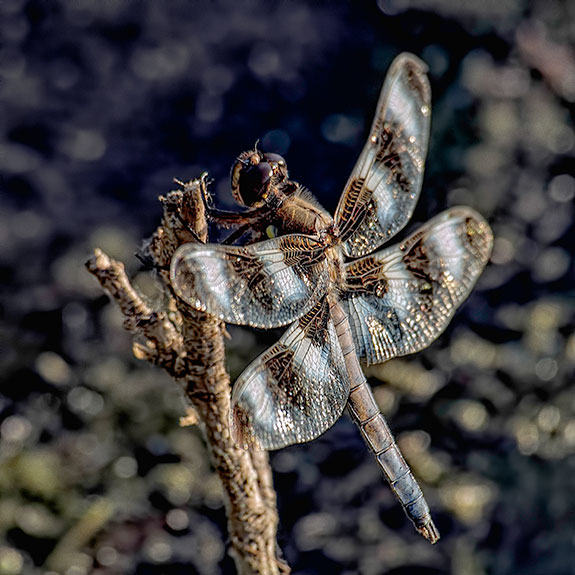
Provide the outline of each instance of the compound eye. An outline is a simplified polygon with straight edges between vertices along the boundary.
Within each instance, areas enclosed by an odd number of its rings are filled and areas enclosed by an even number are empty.
[[[265,153],[264,156],[265,160],[270,163],[275,163],[279,165],[280,166],[285,166],[285,160],[281,155],[273,153]]]
[[[267,185],[273,175],[273,171],[270,164],[262,161],[261,163],[244,167],[241,171],[239,179],[239,194],[246,205],[250,206],[262,200],[262,196],[267,190]]]

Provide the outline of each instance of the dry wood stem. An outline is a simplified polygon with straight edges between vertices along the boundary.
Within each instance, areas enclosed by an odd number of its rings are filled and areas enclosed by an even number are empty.
[[[164,210],[162,222],[146,246],[146,255],[150,257],[167,288],[166,301],[164,309],[153,309],[132,286],[122,263],[114,260],[98,249],[86,265],[123,312],[126,327],[134,334],[133,351],[137,358],[147,360],[161,367],[182,383],[207,439],[213,464],[222,482],[225,494],[232,553],[240,575],[257,574],[290,574],[290,568],[278,555],[276,533],[278,520],[275,494],[268,457],[266,452],[249,452],[236,448],[229,425],[230,401],[230,380],[225,368],[224,325],[215,318],[188,308],[177,300],[170,286],[168,269],[173,254],[179,245],[191,241],[207,241],[207,227],[202,196],[206,183],[204,177],[182,185],[182,190],[170,192],[162,201]]]

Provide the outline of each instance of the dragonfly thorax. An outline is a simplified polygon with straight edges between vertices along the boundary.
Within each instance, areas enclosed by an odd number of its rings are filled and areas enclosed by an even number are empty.
[[[346,271],[343,253],[339,245],[335,245],[332,243],[330,247],[326,250],[326,257],[329,263],[329,267],[330,287],[334,294],[340,292],[344,287],[346,283]]]

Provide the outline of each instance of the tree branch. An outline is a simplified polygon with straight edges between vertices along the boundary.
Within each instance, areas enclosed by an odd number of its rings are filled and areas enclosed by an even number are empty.
[[[277,554],[276,535],[278,519],[271,472],[267,452],[249,452],[236,448],[230,431],[230,379],[225,369],[224,326],[218,319],[188,308],[174,296],[169,280],[169,265],[174,252],[181,243],[208,240],[203,196],[206,192],[205,176],[182,185],[182,190],[170,192],[162,201],[164,210],[162,222],[145,248],[145,253],[152,261],[167,288],[166,301],[164,309],[155,309],[145,301],[130,283],[122,263],[114,260],[98,249],[86,265],[120,308],[125,318],[124,326],[134,334],[133,351],[136,357],[160,366],[182,383],[193,408],[188,417],[193,419],[196,413],[207,440],[213,464],[224,486],[232,551],[239,575],[258,574],[290,574],[290,568]]]

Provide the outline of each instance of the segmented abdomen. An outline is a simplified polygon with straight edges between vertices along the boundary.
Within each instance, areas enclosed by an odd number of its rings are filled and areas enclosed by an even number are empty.
[[[431,517],[429,508],[420,487],[403,457],[382,414],[379,409],[357,359],[349,325],[347,318],[339,303],[331,303],[331,311],[334,324],[344,356],[351,381],[351,387],[347,406],[354,422],[358,425],[365,441],[373,452],[392,490],[418,531],[432,543],[436,542],[440,537]]]

